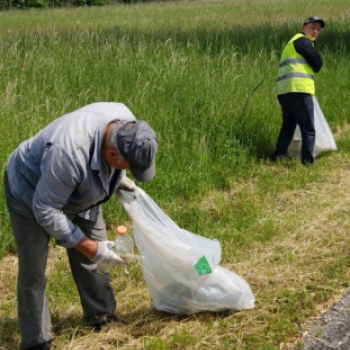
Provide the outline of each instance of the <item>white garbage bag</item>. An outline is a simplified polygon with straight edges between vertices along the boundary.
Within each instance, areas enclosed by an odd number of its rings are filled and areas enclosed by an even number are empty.
[[[218,241],[203,237],[182,229],[173,222],[142,189],[137,186],[135,192],[117,191],[117,197],[129,215],[133,219],[135,243],[142,257],[143,273],[146,284],[152,298],[152,303],[155,309],[175,314],[191,314],[203,311],[215,311],[253,309],[255,300],[253,294],[247,282],[239,276],[219,265],[221,257],[221,247]]]
[[[313,154],[315,158],[323,152],[328,151],[332,151],[337,150],[337,147],[331,131],[322,111],[316,98],[317,97],[313,97],[314,107],[314,112],[315,138],[315,144]],[[301,134],[299,126],[297,126],[295,132],[293,140],[288,149],[288,155],[292,157],[300,157],[301,153],[301,145],[302,141]]]

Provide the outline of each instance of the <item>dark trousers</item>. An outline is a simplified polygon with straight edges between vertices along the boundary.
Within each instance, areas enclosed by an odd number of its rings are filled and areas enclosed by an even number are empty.
[[[18,320],[21,337],[20,350],[28,349],[52,341],[53,337],[51,330],[51,320],[48,303],[45,295],[46,283],[45,273],[48,254],[50,237],[46,232],[37,222],[32,212],[12,195],[9,186],[6,172],[4,180],[5,186],[6,200],[13,232],[17,245],[19,264],[19,269],[17,283]],[[91,260],[73,248],[67,249],[72,274],[79,292],[84,317],[88,322],[92,323],[103,317],[113,315],[116,308],[116,303],[113,291],[110,285],[109,274],[90,273],[82,267],[82,264],[92,264]],[[106,227],[101,214],[97,221],[89,221],[76,216],[73,222],[80,227],[86,236],[95,240],[107,240]]]
[[[286,156],[288,148],[293,139],[294,133],[297,125],[299,125],[302,138],[302,143],[301,156],[303,164],[312,164],[314,160],[313,152],[315,141],[314,112],[314,108],[312,96],[310,94],[300,93],[288,93],[286,94],[278,95],[278,100],[282,110],[282,116],[283,120],[274,155],[276,158]]]

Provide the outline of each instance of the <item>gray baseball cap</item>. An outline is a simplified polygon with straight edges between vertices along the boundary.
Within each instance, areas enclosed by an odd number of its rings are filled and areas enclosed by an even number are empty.
[[[158,142],[154,130],[149,126],[147,122],[140,120],[135,121],[131,121],[124,124],[117,133],[117,143],[118,149],[121,154],[130,164],[130,170],[135,179],[141,182],[146,182],[152,179],[155,174],[155,157],[158,147]]]
[[[310,17],[305,20],[304,25],[308,24],[309,23],[319,22],[320,23],[322,28],[326,27],[325,26],[325,22],[320,18],[315,16],[311,17]]]

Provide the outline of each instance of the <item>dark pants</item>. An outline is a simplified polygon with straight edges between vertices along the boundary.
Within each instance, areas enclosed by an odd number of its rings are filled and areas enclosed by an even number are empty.
[[[32,212],[11,194],[6,173],[5,174],[5,194],[13,233],[17,244],[19,269],[17,283],[18,320],[21,336],[20,350],[29,349],[40,344],[50,342],[53,338],[51,331],[51,319],[47,300],[45,295],[46,283],[45,273],[47,261],[50,237],[42,227],[37,223]],[[72,273],[79,292],[84,318],[92,324],[102,317],[113,315],[116,308],[116,303],[113,291],[110,286],[108,274],[91,273],[84,269],[80,264],[93,264],[90,260],[72,247],[67,250]],[[82,229],[85,235],[94,240],[106,240],[107,236],[105,224],[101,216],[95,221],[89,221],[76,216],[73,222]]]
[[[312,164],[314,160],[313,152],[315,141],[314,114],[314,108],[312,96],[310,94],[300,93],[290,93],[286,94],[278,95],[278,100],[281,106],[283,120],[276,147],[276,151],[272,157],[279,158],[287,155],[288,148],[293,139],[294,133],[297,125],[299,125],[301,133],[302,139],[301,159],[303,164]]]

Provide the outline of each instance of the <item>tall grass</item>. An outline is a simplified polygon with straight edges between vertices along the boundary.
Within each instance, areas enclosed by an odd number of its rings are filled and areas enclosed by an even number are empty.
[[[1,13],[1,86],[3,97],[1,112],[2,130],[1,158],[3,165],[10,152],[21,141],[35,134],[38,130],[56,117],[88,103],[99,101],[120,101],[126,103],[138,118],[148,120],[155,128],[161,141],[158,159],[157,180],[147,186],[157,199],[190,201],[213,189],[228,189],[236,173],[249,172],[256,160],[267,155],[272,151],[279,126],[279,111],[275,104],[274,88],[277,62],[282,45],[298,27],[300,20],[291,19],[281,24],[279,12],[269,12],[269,3],[253,4],[221,2],[217,4],[205,2],[200,5],[191,3],[149,6],[137,6],[79,10],[31,11],[27,13]],[[348,74],[346,35],[348,27],[345,18],[340,23],[330,18],[330,30],[320,35],[321,48],[326,63],[324,77],[317,87],[322,101],[339,100],[339,105],[322,103],[330,123],[345,124],[349,103],[344,76]],[[266,17],[258,14],[257,7],[265,9]],[[249,95],[261,81],[261,85],[253,95]],[[3,249],[9,244],[5,239]]]
[[[333,130],[338,131],[346,126],[350,109],[348,75],[350,13],[346,2],[341,0],[300,2],[264,0],[200,1],[106,7],[90,9],[66,9],[0,12],[0,160],[3,171],[9,154],[22,141],[32,136],[45,125],[57,117],[89,103],[100,101],[116,101],[125,103],[139,119],[147,120],[157,132],[160,144],[157,160],[157,175],[153,181],[142,186],[176,222],[190,231],[219,239],[223,242],[223,263],[230,265],[281,239],[286,231],[291,233],[301,225],[297,207],[283,201],[283,194],[301,191],[323,178],[322,158],[320,168],[306,171],[294,160],[284,168],[267,171],[263,161],[273,150],[280,125],[280,111],[276,104],[275,81],[280,53],[286,41],[300,29],[302,21],[311,14],[323,17],[327,24],[320,35],[317,47],[324,59],[324,66],[316,81],[317,97]],[[273,312],[267,316],[259,315],[259,322],[268,324],[273,333],[271,344],[281,341],[296,330],[290,314],[275,325]],[[3,189],[0,189],[0,255],[4,256],[15,249],[5,207]],[[109,227],[128,219],[117,201],[113,199],[103,207]],[[299,310],[304,291],[296,293],[287,289],[273,291],[282,300],[287,299]],[[190,335],[183,330],[173,336],[178,340],[185,339],[185,348],[191,348]],[[146,341],[148,349],[161,349],[162,341],[156,337]],[[253,335],[248,341],[246,349],[258,349],[259,337]],[[259,292],[261,303],[272,297],[271,290]],[[285,247],[278,247],[291,262],[293,257]],[[344,135],[342,152],[350,151],[350,146]],[[136,284],[143,282],[139,269],[135,274]],[[285,218],[279,217],[284,205],[288,210]],[[327,297],[320,292],[316,297],[323,301]],[[51,298],[66,299],[66,293]],[[283,263],[277,257],[275,267]],[[257,291],[261,286],[252,282]]]

